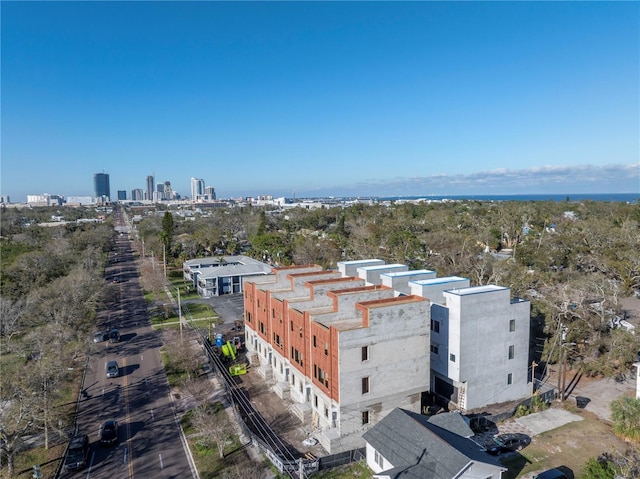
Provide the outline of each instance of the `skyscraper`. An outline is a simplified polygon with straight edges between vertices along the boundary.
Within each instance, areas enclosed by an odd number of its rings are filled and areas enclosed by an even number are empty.
[[[94,187],[95,197],[104,201],[109,201],[110,195],[110,190],[109,175],[105,173],[96,173],[93,178],[94,182]]]
[[[192,177],[191,180],[191,201],[197,201],[199,196],[205,195],[205,183],[203,179]]]
[[[212,186],[207,186],[205,189],[205,195],[208,201],[209,200],[215,200],[216,198],[215,188]]]
[[[146,199],[150,201],[153,201],[154,197],[155,184],[155,180],[153,175],[149,175],[146,179]]]
[[[131,199],[135,201],[139,201],[144,199],[144,193],[142,189],[138,188],[137,189],[133,189],[131,192]]]

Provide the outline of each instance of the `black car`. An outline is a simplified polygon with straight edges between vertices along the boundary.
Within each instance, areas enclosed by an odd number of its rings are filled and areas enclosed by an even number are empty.
[[[65,460],[64,467],[66,471],[71,471],[81,469],[86,467],[89,453],[89,440],[87,434],[83,435],[77,435],[72,438],[69,444]]]
[[[109,341],[112,343],[120,342],[120,334],[118,329],[112,329],[109,334]]]
[[[118,424],[116,420],[111,419],[104,422],[101,427],[100,432],[100,444],[104,446],[109,446],[117,444],[118,440]]]
[[[568,479],[566,474],[562,471],[560,469],[554,468],[555,469],[550,469],[539,474],[534,477],[534,479]]]
[[[518,451],[530,444],[531,440],[530,437],[524,434],[516,433],[511,433],[507,434],[500,434],[489,439],[485,442],[484,447],[489,454],[496,455],[507,452]]]

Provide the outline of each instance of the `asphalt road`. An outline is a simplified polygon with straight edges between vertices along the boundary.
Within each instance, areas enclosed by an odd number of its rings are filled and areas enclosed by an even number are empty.
[[[167,379],[160,357],[161,337],[151,327],[128,236],[118,237],[106,271],[106,281],[117,278],[118,282],[111,284],[118,291],[118,299],[113,307],[98,314],[98,329],[119,328],[121,335],[120,343],[101,342],[95,344],[85,376],[77,420],[79,433],[88,433],[91,445],[88,468],[74,473],[63,473],[61,477],[83,477],[87,479],[182,478],[194,477],[179,427],[176,422]],[[119,424],[119,444],[109,447],[101,447],[99,443],[100,426],[106,419],[116,419]],[[119,378],[106,378],[106,362],[115,359],[119,365]]]

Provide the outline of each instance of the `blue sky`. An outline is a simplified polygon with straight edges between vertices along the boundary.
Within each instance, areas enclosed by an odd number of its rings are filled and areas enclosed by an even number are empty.
[[[174,190],[188,197],[190,177],[202,178],[223,198],[269,194],[280,196],[410,195],[640,192],[640,2],[19,2],[1,1],[1,194],[23,202],[28,194],[93,195],[93,173],[109,172],[112,192],[145,187],[145,176],[154,173],[157,182],[171,181]]]

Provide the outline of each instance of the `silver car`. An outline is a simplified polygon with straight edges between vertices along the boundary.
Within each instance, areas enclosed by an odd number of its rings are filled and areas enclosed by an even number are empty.
[[[106,368],[107,372],[107,378],[115,378],[119,376],[119,367],[117,362],[115,361],[109,361],[107,364]]]

